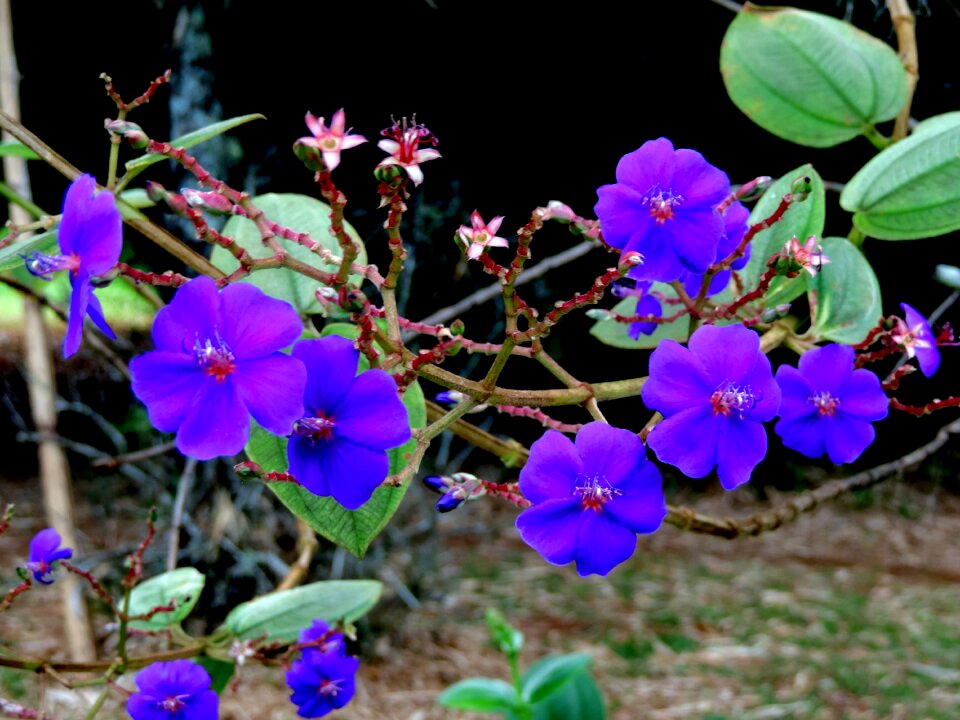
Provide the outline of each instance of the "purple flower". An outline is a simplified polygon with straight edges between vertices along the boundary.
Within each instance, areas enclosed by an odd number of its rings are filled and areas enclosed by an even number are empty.
[[[730,193],[730,184],[726,174],[708,163],[701,154],[689,149],[674,150],[672,143],[665,137],[646,143],[639,149],[622,157],[616,169],[617,183],[600,187],[595,211],[600,222],[604,239],[610,246],[624,252],[641,252],[645,260],[633,276],[642,279],[670,282],[680,279],[686,272],[703,273],[716,258],[718,245],[724,232],[724,220],[716,208]]]
[[[298,642],[302,644],[322,640],[319,644],[303,650],[303,652],[319,652],[325,654],[332,654],[345,655],[346,652],[343,635],[337,631],[331,632],[331,629],[323,619],[314,619],[312,625],[301,632]]]
[[[85,174],[77,178],[69,187],[64,198],[62,216],[57,234],[61,256],[48,256],[35,252],[25,257],[27,269],[33,274],[48,280],[54,271],[68,270],[72,290],[67,329],[63,346],[64,357],[70,357],[78,350],[82,337],[83,322],[86,315],[111,339],[117,338],[104,318],[101,306],[93,291],[90,277],[107,273],[117,265],[122,247],[122,220],[112,193],[106,191],[96,194],[96,182],[92,176]]]
[[[749,210],[738,201],[731,204],[723,214],[724,232],[718,245],[714,263],[722,261],[734,252],[749,227]],[[719,293],[726,289],[730,281],[732,271],[741,269],[749,262],[750,248],[748,244],[744,256],[734,261],[729,269],[716,273],[712,278],[708,289],[707,296],[711,296]],[[699,292],[705,273],[689,273],[681,279],[689,295],[696,296]]]
[[[892,336],[893,340],[902,346],[908,358],[917,358],[921,371],[925,376],[930,377],[937,371],[940,361],[940,357],[936,342],[936,338],[924,316],[908,304],[900,303],[904,312],[906,321],[897,318],[897,325]]]
[[[877,376],[867,369],[854,369],[855,354],[852,347],[834,344],[810,350],[800,357],[799,368],[784,365],[777,369],[776,378],[782,392],[780,415],[775,431],[782,439],[785,446],[813,459],[827,453],[833,463],[853,462],[873,441],[875,433],[871,423],[887,417],[889,401]]]
[[[162,432],[176,432],[177,448],[185,455],[202,460],[240,452],[249,439],[251,415],[263,428],[278,435],[289,435],[296,420],[302,416],[306,370],[300,361],[279,351],[296,340],[302,332],[301,319],[290,304],[267,296],[258,288],[245,282],[231,285],[219,292],[213,280],[200,276],[179,289],[170,304],[157,314],[152,332],[156,350],[134,358],[130,364],[133,392],[147,407],[151,422]]]
[[[549,430],[531,446],[529,459],[520,474],[519,484],[522,494],[533,504],[517,516],[516,525],[523,540],[552,564],[561,565],[575,561],[577,572],[582,576],[593,574],[606,575],[617,565],[627,560],[635,550],[637,533],[652,533],[659,528],[666,513],[660,471],[647,460],[644,445],[634,433],[599,422],[590,422],[578,432],[575,443],[558,431]]]
[[[60,548],[61,538],[55,529],[47,528],[38,532],[32,539],[30,543],[29,561],[24,566],[33,576],[34,580],[42,584],[50,584],[54,581],[50,578],[53,567],[53,563],[59,560],[71,558],[73,554],[72,548]]]
[[[350,702],[355,692],[355,676],[359,663],[358,659],[341,654],[304,651],[302,657],[293,663],[285,677],[287,685],[292,689],[291,701],[298,706],[298,716],[308,718],[321,717],[336,709],[341,708]]]
[[[697,478],[705,476],[716,466],[722,486],[728,491],[748,481],[752,470],[766,454],[767,438],[762,423],[776,416],[780,404],[781,392],[773,377],[769,360],[760,350],[758,334],[742,326],[734,325],[724,327],[702,326],[689,339],[689,349],[670,339],[664,340],[650,356],[649,377],[642,389],[643,402],[650,408],[662,413],[665,419],[653,428],[646,441],[660,460],[676,466],[687,476]]]
[[[404,444],[412,437],[406,409],[398,396],[396,384],[390,374],[378,369],[371,369],[357,375],[360,354],[350,339],[332,336],[322,339],[301,341],[293,348],[293,356],[307,367],[307,382],[303,400],[305,414],[296,421],[287,449],[289,470],[306,489],[319,496],[331,496],[347,509],[354,510],[366,503],[390,471],[387,450]]]
[[[167,662],[156,662],[139,671],[135,679],[138,689],[128,700],[127,711],[133,720],[216,720],[218,716],[218,695],[211,687],[211,678],[204,668],[186,659]]]

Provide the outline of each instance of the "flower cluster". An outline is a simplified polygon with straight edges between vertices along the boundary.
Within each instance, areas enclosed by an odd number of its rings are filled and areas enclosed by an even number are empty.
[[[604,576],[634,553],[637,535],[656,532],[666,514],[660,471],[647,458],[642,442],[633,432],[592,421],[577,433],[575,444],[558,431],[549,430],[531,446],[529,459],[520,474],[520,491],[533,504],[517,517],[516,526],[523,540],[552,564],[563,565],[574,561],[579,575],[598,574]]]
[[[139,690],[131,695],[127,704],[127,711],[133,720],[216,720],[218,716],[218,695],[211,687],[211,677],[204,668],[185,658],[168,662],[155,662],[139,672],[134,679]]]
[[[301,657],[293,663],[286,675],[286,682],[292,691],[291,700],[298,708],[298,716],[306,718],[321,717],[348,704],[355,694],[355,677],[359,664],[357,659],[346,654],[345,644],[341,634],[330,629],[324,621],[318,619],[308,628],[302,632],[299,640],[300,644],[313,643],[303,649]]]
[[[29,561],[24,565],[25,569],[32,573],[34,580],[42,584],[52,584],[51,574],[57,561],[71,558],[73,554],[73,549],[60,547],[62,541],[60,536],[54,528],[47,528],[38,532],[31,540],[29,548]]]
[[[122,247],[122,220],[112,192],[96,192],[96,182],[92,176],[84,174],[71,183],[64,197],[62,215],[57,235],[61,256],[49,256],[34,252],[25,257],[26,267],[33,274],[48,280],[53,272],[68,270],[72,290],[67,329],[63,345],[63,357],[70,357],[78,350],[82,337],[83,322],[87,315],[111,340],[117,338],[105,320],[101,306],[93,291],[93,277],[108,273],[117,265]]]

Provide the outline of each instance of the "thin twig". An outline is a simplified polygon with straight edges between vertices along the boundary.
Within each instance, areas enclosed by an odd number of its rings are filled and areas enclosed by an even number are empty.
[[[895,121],[892,137],[894,141],[904,138],[908,135],[912,100],[919,78],[919,60],[916,36],[916,25],[915,18],[906,0],[887,0],[887,5],[897,38],[900,59],[906,73],[907,81],[907,95],[905,104]]]
[[[187,457],[177,488],[168,535],[168,544],[166,562],[166,571],[171,571],[176,568],[179,550],[179,537],[186,501],[189,496],[196,475],[197,460],[191,457]]]

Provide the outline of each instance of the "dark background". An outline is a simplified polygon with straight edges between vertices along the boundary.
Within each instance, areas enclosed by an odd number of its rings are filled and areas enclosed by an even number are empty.
[[[334,177],[350,199],[347,215],[367,240],[372,259],[386,257],[371,168],[384,156],[374,144],[392,117],[415,115],[437,135],[443,159],[423,165],[426,178],[410,205],[433,208],[434,230],[412,229],[405,233],[417,265],[407,315],[416,320],[488,283],[475,266],[463,274],[451,236],[475,207],[486,218],[505,214],[504,234],[512,235],[534,208],[556,198],[589,217],[600,185],[613,182],[617,160],[647,140],[667,135],[677,147],[693,147],[739,184],[759,175],[777,176],[810,161],[827,181],[844,182],[876,152],[862,137],[832,149],[804,148],[779,139],[752,124],[726,97],[718,66],[720,43],[734,13],[708,0],[624,4],[601,0],[579,4],[397,0],[393,2],[285,3],[77,3],[50,5],[14,0],[13,17],[20,73],[23,123],[74,164],[104,181],[109,143],[102,122],[116,113],[98,75],[107,72],[124,98],[133,98],[167,68],[173,69],[173,86],[130,117],[161,140],[217,119],[260,111],[268,118],[233,131],[231,141],[212,146],[204,158],[235,186],[254,191],[316,193],[311,176],[291,153],[292,142],[307,132],[302,118],[307,111],[327,118],[344,106],[348,124],[372,142],[346,153]],[[886,313],[898,312],[902,300],[929,314],[949,292],[931,280],[937,262],[960,264],[955,235],[934,240],[894,243],[869,240],[865,249],[880,278]],[[960,10],[952,0],[931,0],[915,5],[922,76],[912,111],[917,119],[959,108],[955,48],[960,34]],[[550,342],[574,375],[593,381],[643,374],[646,354],[608,350],[586,334],[591,323],[580,314],[562,325]],[[596,252],[524,292],[541,307],[586,288],[610,259]],[[896,45],[888,14],[872,1],[794,3],[837,17],[849,16],[858,27]],[[885,428],[864,461],[888,457],[889,451],[928,437],[943,419],[920,423],[899,418]],[[52,213],[58,211],[66,181],[34,162],[35,198]],[[918,400],[954,392],[949,361],[935,382],[914,379]],[[533,245],[535,259],[572,245],[575,239],[551,226]],[[497,337],[496,312],[484,308],[465,318],[473,338]],[[829,193],[826,234],[847,235],[850,219]],[[160,264],[154,269],[181,269],[128,231],[125,236],[138,256]],[[639,415],[635,401],[611,404],[610,421],[636,427]],[[547,382],[521,372],[509,370],[505,385]],[[154,176],[177,186],[169,167]]]

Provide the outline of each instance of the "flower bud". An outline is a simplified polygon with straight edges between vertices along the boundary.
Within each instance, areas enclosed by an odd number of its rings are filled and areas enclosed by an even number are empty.
[[[423,477],[422,480],[423,484],[432,491],[439,493],[444,493],[448,491],[451,484],[450,480],[447,476],[435,475],[431,475]]]
[[[234,466],[235,473],[242,479],[253,479],[260,478],[263,473],[262,467],[258,464],[251,461],[244,461]]]
[[[141,149],[145,147],[149,144],[149,138],[139,125],[123,120],[111,120],[107,119],[104,124],[106,130],[112,134],[122,136],[134,149]]]
[[[205,210],[215,215],[228,215],[232,214],[233,208],[233,203],[223,196],[215,192],[207,192],[189,188],[183,188],[181,192],[188,205],[201,210]]]
[[[611,317],[611,312],[605,309],[596,308],[592,308],[587,310],[585,314],[589,319],[598,320],[605,320]]]
[[[795,179],[791,185],[791,194],[794,201],[799,202],[805,201],[813,189],[812,177],[806,176]]]
[[[457,487],[443,495],[437,503],[436,507],[439,512],[444,513],[450,512],[460,507],[467,498],[461,488]]]

